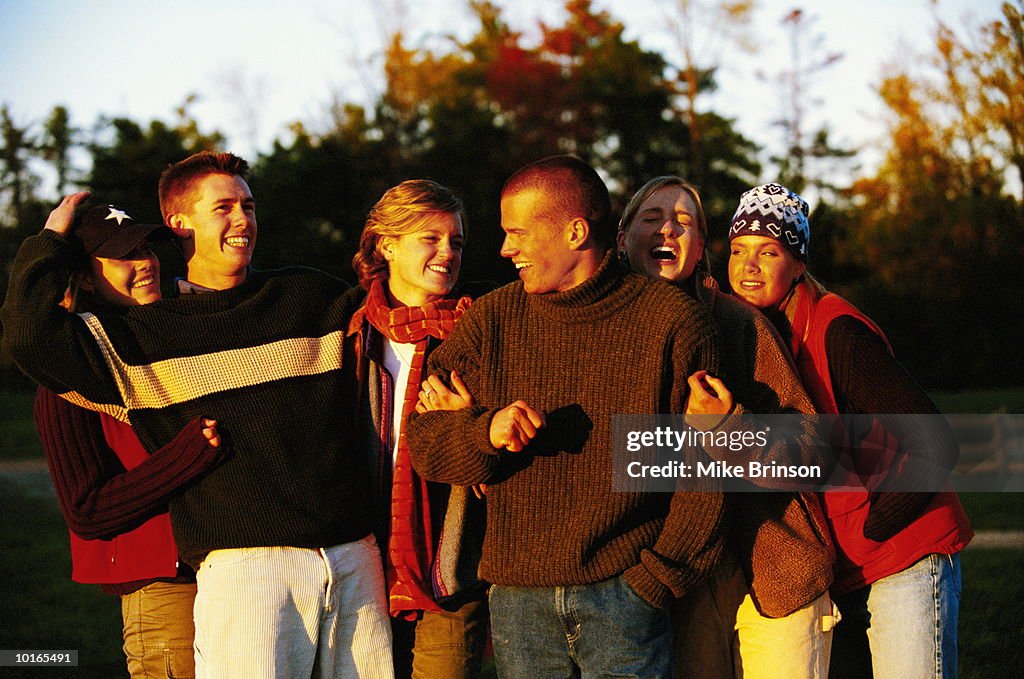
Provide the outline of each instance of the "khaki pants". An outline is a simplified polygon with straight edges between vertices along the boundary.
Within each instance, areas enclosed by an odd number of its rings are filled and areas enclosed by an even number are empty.
[[[121,598],[124,646],[129,673],[133,679],[167,678],[172,679],[191,679],[195,676],[193,645],[194,636],[193,607],[196,591],[196,584],[154,582]]]

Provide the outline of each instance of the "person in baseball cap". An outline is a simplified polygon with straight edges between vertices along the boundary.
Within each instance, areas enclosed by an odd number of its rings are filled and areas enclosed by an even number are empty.
[[[76,215],[72,229],[72,240],[80,244],[84,253],[89,259],[88,264],[72,275],[67,303],[72,310],[77,309],[85,300],[87,304],[118,305],[137,305],[156,301],[161,298],[159,262],[148,246],[150,242],[173,239],[173,232],[163,225],[138,223],[123,210],[112,205],[100,205],[83,210]]]
[[[76,216],[73,231],[76,240],[80,242],[88,256],[112,259],[123,259],[141,244],[150,241],[172,239],[174,234],[166,227],[159,224],[142,224],[137,222],[123,210],[112,205],[101,205],[86,209]]]
[[[106,593],[120,597],[124,659],[130,677],[194,676],[194,606],[197,589],[195,572],[181,559],[171,526],[167,503],[226,459],[215,419],[199,416],[184,425],[180,433],[158,448],[146,449],[128,421],[117,418],[117,408],[99,409],[75,391],[54,391],[40,386],[32,412],[51,474],[56,499],[68,527],[73,581],[98,586]],[[89,194],[83,191],[66,197],[52,213],[35,244],[64,253],[65,261],[75,262],[63,303],[73,312],[108,312],[113,306],[146,304],[160,299],[159,263],[148,247],[150,241],[174,237],[167,227],[137,223],[124,210],[108,205],[77,209]]]

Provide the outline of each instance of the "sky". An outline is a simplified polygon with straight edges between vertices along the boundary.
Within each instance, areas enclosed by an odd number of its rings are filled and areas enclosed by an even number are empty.
[[[176,0],[172,3],[149,0],[0,0],[0,101],[8,106],[17,125],[41,123],[55,104],[68,106],[75,126],[89,129],[99,116],[127,116],[143,124],[153,119],[170,120],[189,94],[198,97],[189,109],[204,131],[216,129],[228,135],[228,149],[253,159],[258,152],[268,152],[274,139],[289,140],[288,124],[299,119],[312,131],[326,127],[331,99],[367,104],[382,89],[381,40],[401,16],[414,45],[443,45],[445,35],[469,36],[475,27],[464,2],[441,0],[309,0],[289,4],[263,0]],[[797,5],[811,16],[828,52],[842,52],[844,58],[820,76],[807,106],[809,128],[828,122],[835,142],[865,148],[862,158],[868,166],[880,157],[882,107],[873,87],[880,82],[884,62],[910,59],[927,48],[934,25],[933,10],[953,27],[999,16],[1000,0],[939,0],[935,10],[929,0],[867,0],[800,3],[795,0],[760,0],[752,33],[757,50],[749,54],[722,44],[697,43],[718,56],[720,90],[703,105],[736,120],[739,130],[765,147],[781,142],[781,131],[769,124],[781,111],[777,88],[756,73],[774,75],[788,66],[789,43],[780,19]],[[676,44],[665,24],[672,0],[594,0],[626,24],[628,37],[671,58]],[[540,18],[556,23],[561,15],[562,0],[497,0],[512,27],[529,35]]]

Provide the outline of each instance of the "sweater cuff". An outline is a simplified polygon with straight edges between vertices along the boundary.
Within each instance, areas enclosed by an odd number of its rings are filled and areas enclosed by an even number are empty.
[[[496,414],[502,408],[491,408],[480,413],[475,419],[472,426],[472,441],[475,447],[482,453],[489,455],[497,456],[506,452],[504,449],[499,449],[492,446],[490,440],[490,428],[492,420]]]
[[[633,588],[636,593],[653,606],[660,609],[666,609],[673,597],[673,593],[665,583],[656,576],[647,565],[654,563],[659,570],[664,568],[654,554],[648,550],[644,550],[641,554],[641,562],[625,571],[624,576],[628,584]]]

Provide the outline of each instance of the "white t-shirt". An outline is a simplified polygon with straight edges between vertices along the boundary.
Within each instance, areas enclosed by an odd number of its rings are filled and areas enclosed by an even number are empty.
[[[398,447],[402,423],[402,412],[407,385],[416,344],[410,343],[401,343],[395,342],[385,337],[383,355],[383,361],[384,367],[391,376],[393,381],[393,397],[394,401],[392,405],[393,418],[392,427],[392,466],[397,461]]]

